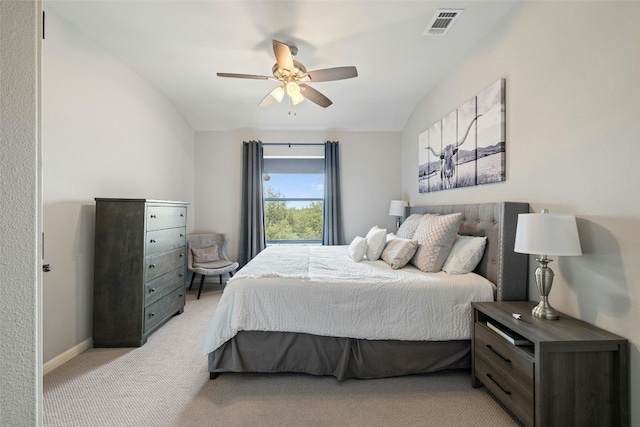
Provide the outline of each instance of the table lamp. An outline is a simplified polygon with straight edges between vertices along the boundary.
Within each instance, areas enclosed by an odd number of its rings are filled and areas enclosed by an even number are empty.
[[[408,206],[408,202],[401,200],[392,200],[390,204],[389,213],[390,216],[396,216],[396,230],[398,230],[401,222],[402,217],[405,215],[405,207]]]
[[[514,252],[539,255],[537,259],[539,265],[535,271],[535,279],[540,295],[540,302],[532,311],[533,316],[545,319],[554,320],[559,318],[557,311],[548,303],[548,298],[552,285],[554,274],[547,264],[553,260],[547,258],[548,255],[565,256],[578,256],[582,254],[575,217],[571,215],[561,214],[549,214],[547,209],[543,209],[541,213],[519,214],[517,223]]]

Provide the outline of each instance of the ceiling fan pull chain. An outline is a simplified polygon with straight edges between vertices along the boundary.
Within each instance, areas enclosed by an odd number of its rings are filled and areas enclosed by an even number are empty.
[[[289,110],[288,113],[290,116],[292,113],[292,109],[293,111],[293,116],[296,116],[297,114],[295,110],[295,104],[292,105],[292,102],[291,97],[288,97]]]

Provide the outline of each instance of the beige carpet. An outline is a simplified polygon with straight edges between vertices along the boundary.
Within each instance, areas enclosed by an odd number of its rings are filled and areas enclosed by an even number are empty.
[[[209,380],[207,361],[200,347],[201,337],[222,293],[222,288],[213,284],[207,284],[200,300],[195,299],[195,291],[189,291],[184,314],[174,317],[149,338],[142,348],[90,349],[44,377],[44,426],[333,426],[515,426],[519,425],[485,389],[472,389],[469,371],[455,371],[377,380],[348,380],[340,382],[332,377],[317,377],[299,374],[222,374],[215,380]]]

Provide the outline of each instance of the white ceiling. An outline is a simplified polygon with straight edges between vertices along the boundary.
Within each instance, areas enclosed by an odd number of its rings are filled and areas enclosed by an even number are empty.
[[[271,129],[379,131],[401,131],[417,104],[464,54],[470,50],[514,5],[516,1],[290,1],[231,1],[147,0],[143,1],[45,0],[43,9],[52,11],[72,24],[129,66],[172,101],[195,130]],[[296,116],[290,115],[287,101],[262,108],[257,104],[277,84],[272,81],[219,78],[216,72],[270,75],[274,60],[271,39],[295,45],[300,49],[296,58],[310,70],[351,65],[358,67],[359,76],[353,79],[311,84],[334,102],[325,110],[307,100],[295,107]],[[422,35],[438,8],[463,8],[463,12],[446,35],[435,37]]]

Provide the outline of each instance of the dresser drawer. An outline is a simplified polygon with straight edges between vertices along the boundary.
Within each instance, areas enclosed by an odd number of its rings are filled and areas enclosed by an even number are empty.
[[[493,366],[500,368],[508,375],[517,381],[527,390],[533,391],[534,371],[534,367],[533,356],[517,346],[513,345],[489,329],[484,323],[478,322],[474,323],[475,331],[474,350],[476,355],[481,355]]]
[[[527,426],[534,426],[534,402],[532,389],[526,389],[518,382],[501,370],[491,365],[492,362],[485,360],[483,354],[476,354],[474,359],[475,373],[476,377],[508,408]]]
[[[145,258],[145,283],[168,272],[184,265],[185,261],[185,246],[177,249],[167,252],[149,256]]]
[[[186,207],[160,206],[147,206],[147,231],[151,231],[168,228],[182,227],[186,226]]]
[[[145,284],[145,307],[155,302],[179,287],[184,287],[184,265],[178,268],[169,272],[146,283]]]
[[[181,309],[184,305],[184,289],[179,288],[144,309],[144,333],[146,333],[169,316],[172,315]]]
[[[179,228],[174,228],[152,231],[148,232],[145,246],[146,254],[147,256],[163,252],[182,247],[186,245],[186,227],[177,227]]]

